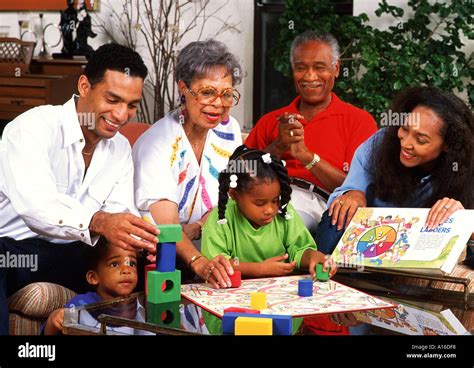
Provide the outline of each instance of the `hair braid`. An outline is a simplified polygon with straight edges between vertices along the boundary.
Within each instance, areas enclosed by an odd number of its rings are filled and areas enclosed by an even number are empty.
[[[225,213],[226,207],[228,200],[228,196],[229,184],[230,180],[229,177],[230,177],[229,173],[225,170],[219,174],[219,184],[218,207],[218,220],[221,220],[225,218]]]
[[[287,210],[287,206],[291,199],[292,189],[290,185],[290,179],[288,175],[288,172],[286,168],[283,164],[282,160],[272,155],[272,162],[271,164],[276,173],[277,173],[280,184],[281,189],[280,200],[280,215],[285,217]]]
[[[225,214],[227,202],[229,197],[228,193],[230,184],[230,175],[229,168],[237,158],[244,153],[249,150],[247,146],[243,145],[237,147],[229,159],[226,169],[225,169],[219,173],[218,181],[219,181],[218,207],[218,220],[222,220],[225,219]]]

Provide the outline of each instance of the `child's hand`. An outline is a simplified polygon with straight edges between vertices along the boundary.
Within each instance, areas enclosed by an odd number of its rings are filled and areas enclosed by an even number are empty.
[[[353,313],[340,313],[338,314],[332,314],[328,317],[331,321],[339,326],[353,327],[361,324],[362,322],[358,321],[356,318]]]
[[[337,272],[337,266],[333,259],[319,251],[311,250],[309,256],[309,270],[312,277],[316,277],[315,270],[316,264],[323,264],[323,270],[325,273],[330,266],[330,278]]]
[[[284,261],[288,258],[288,253],[283,255],[270,258],[262,262],[262,270],[263,276],[283,276],[291,274],[296,266],[296,262],[285,263]]]
[[[330,277],[333,277],[335,273],[336,275],[337,269],[337,265],[332,258],[326,258],[323,264],[323,271],[326,272],[327,268],[330,267],[330,274],[329,272]],[[328,257],[330,256],[326,256],[324,257]]]
[[[63,332],[64,312],[64,308],[63,308],[53,311],[49,316],[45,326],[44,333],[46,335],[55,335],[59,332]]]

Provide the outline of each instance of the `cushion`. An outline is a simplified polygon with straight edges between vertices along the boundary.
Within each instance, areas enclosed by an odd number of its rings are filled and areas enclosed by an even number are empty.
[[[39,335],[40,331],[41,324],[44,320],[31,319],[26,317],[23,317],[19,315],[14,313],[9,313],[9,335]]]
[[[53,310],[61,308],[76,294],[74,292],[60,285],[43,282],[36,282],[28,285],[18,291],[8,298],[8,304],[10,312],[14,312],[21,315],[42,319],[46,319]]]

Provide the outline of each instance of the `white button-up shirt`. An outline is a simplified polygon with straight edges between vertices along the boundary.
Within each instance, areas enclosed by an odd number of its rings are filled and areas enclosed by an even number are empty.
[[[126,138],[118,132],[113,138],[100,140],[96,147],[89,167],[85,176],[85,165],[82,153],[85,142],[76,111],[74,96],[63,105],[54,106],[48,105],[34,108],[20,115],[6,126],[0,145],[0,237],[10,237],[17,240],[38,237],[57,243],[80,241],[93,245],[98,238],[92,239],[88,228],[92,217],[98,211],[139,213],[134,205],[133,184],[133,164],[130,145]]]

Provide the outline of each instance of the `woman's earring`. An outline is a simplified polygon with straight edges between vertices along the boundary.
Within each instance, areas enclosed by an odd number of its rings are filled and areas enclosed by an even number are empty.
[[[182,94],[179,99],[180,101],[180,108],[181,110],[179,120],[180,124],[184,125],[186,118],[186,113],[187,113],[185,104],[186,100],[184,94]]]

